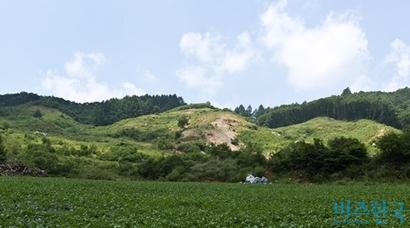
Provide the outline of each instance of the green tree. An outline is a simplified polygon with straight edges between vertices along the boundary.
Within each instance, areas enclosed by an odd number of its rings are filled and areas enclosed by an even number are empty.
[[[378,157],[378,160],[382,163],[386,163],[398,166],[402,166],[410,163],[410,126],[404,129],[402,134],[393,133],[389,133],[382,137],[377,143],[377,145],[381,152]]]
[[[252,115],[252,111],[253,111],[251,104],[250,106],[249,104],[246,110],[245,115],[246,117],[250,117]]]
[[[262,104],[258,107],[259,108],[255,110],[253,114],[254,117],[257,118],[262,115],[264,114],[265,110],[264,106]]]
[[[178,123],[178,127],[182,128],[186,128],[184,127],[189,124],[189,120],[187,116],[183,116],[179,118]]]
[[[352,93],[349,87],[345,88],[347,89],[344,89],[341,95],[343,96],[347,96],[352,94]]]
[[[41,114],[40,110],[36,110],[33,115],[33,117],[38,118],[42,118],[42,112]]]
[[[235,108],[234,112],[242,116],[245,116],[246,115],[246,111],[243,105],[241,103],[241,105]]]
[[[370,160],[367,154],[367,150],[364,144],[357,139],[353,138],[340,137],[336,137],[336,138],[329,140],[328,144],[330,148],[330,158],[328,159],[332,162],[328,164],[329,168],[332,172],[343,171],[350,166],[354,165],[359,166],[364,164]]]
[[[153,113],[155,114],[159,114],[160,113],[160,109],[156,104],[153,108]]]

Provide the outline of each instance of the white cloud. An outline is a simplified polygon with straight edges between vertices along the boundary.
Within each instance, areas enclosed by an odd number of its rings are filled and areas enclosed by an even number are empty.
[[[191,32],[183,35],[180,42],[180,48],[182,53],[189,57],[194,57],[195,64],[180,68],[176,74],[180,79],[189,88],[197,88],[197,84],[203,87],[201,91],[206,93],[210,96],[214,96],[218,87],[222,85],[222,81],[224,73],[239,73],[244,71],[248,66],[251,63],[260,61],[260,56],[254,47],[251,39],[249,33],[245,32],[238,35],[233,45],[223,40],[220,34],[216,34],[206,33],[204,34]]]
[[[264,30],[264,34],[261,40],[274,54],[272,60],[274,62],[286,66],[288,70],[288,80],[297,90],[307,90],[331,87],[347,81],[351,82],[362,73],[365,64],[369,57],[367,49],[367,42],[365,34],[358,24],[358,18],[354,16],[352,12],[347,12],[343,14],[338,14],[330,13],[322,24],[312,28],[307,28],[302,19],[290,17],[284,10],[286,6],[286,1],[279,1],[278,3],[270,5],[268,8],[260,17]]]
[[[182,82],[185,83],[188,88],[195,89],[201,89],[199,90],[203,93],[202,95],[208,96],[212,96],[211,97],[215,95],[217,89],[221,84],[220,80],[218,76],[208,77],[204,76],[206,75],[206,69],[203,68],[199,66],[188,66],[186,67],[180,68],[176,73],[177,77],[179,77]]]
[[[153,75],[149,70],[143,69],[139,66],[138,65],[135,71],[135,73],[139,76],[141,76],[143,80],[149,82],[153,82],[158,81],[158,78]]]
[[[121,94],[134,95],[143,95],[147,93],[143,90],[144,89],[138,88],[132,83],[128,82],[123,82],[125,83],[122,83],[123,90],[121,91],[120,89],[119,93]],[[125,95],[120,95],[123,96]]]
[[[137,87],[133,84],[129,82],[124,82],[120,88],[111,88],[106,84],[98,82],[94,73],[100,65],[105,62],[105,56],[101,53],[94,53],[88,54],[77,52],[74,56],[73,60],[66,62],[65,69],[67,76],[63,76],[59,75],[55,72],[48,70],[46,75],[42,82],[42,88],[47,91],[51,92],[54,96],[62,97],[69,100],[80,102],[89,102],[105,100],[116,97],[121,98],[127,95],[142,95],[146,92]]]
[[[397,73],[391,80],[391,81],[384,85],[383,89],[386,91],[394,91],[400,88],[407,86],[407,81],[410,75],[410,46],[406,45],[402,40],[397,39],[390,44],[391,51],[385,58],[383,62],[386,64],[390,63],[394,63],[397,68]]]
[[[258,61],[257,57],[258,57],[256,52],[254,48],[249,34],[244,32],[237,37],[237,43],[234,49],[225,51],[222,57],[222,61],[220,66],[221,70],[225,70],[230,73],[243,72],[250,62],[254,61]]]
[[[70,76],[75,77],[88,77],[92,75],[91,71],[95,70],[96,68],[106,61],[104,55],[101,53],[90,53],[86,54],[84,53],[78,52],[74,54],[74,59],[71,61],[66,62],[65,67],[64,67],[66,71]]]
[[[202,62],[209,62],[214,61],[215,56],[220,55],[223,51],[223,44],[220,44],[220,37],[217,35],[211,35],[209,32],[203,35],[199,33],[190,32],[183,35],[180,42],[180,46],[181,52],[187,55],[193,55]]]

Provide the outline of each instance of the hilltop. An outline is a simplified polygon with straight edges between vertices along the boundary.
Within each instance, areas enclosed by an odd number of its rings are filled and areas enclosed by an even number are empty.
[[[304,122],[317,117],[324,116],[339,120],[344,120],[351,121],[363,119],[368,119],[397,128],[403,128],[410,124],[410,89],[406,87],[393,92],[366,92],[352,93],[349,88],[345,89],[342,94],[318,99],[310,102],[304,102],[301,104],[296,104],[283,105],[272,108],[261,109],[255,110],[257,117],[256,123],[261,126],[265,126],[273,128],[278,127],[287,126]],[[243,109],[237,109],[241,114],[251,114]]]

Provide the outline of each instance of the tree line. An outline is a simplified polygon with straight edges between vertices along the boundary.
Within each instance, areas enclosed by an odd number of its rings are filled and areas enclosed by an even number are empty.
[[[0,116],[5,116],[9,113],[6,108],[19,105],[37,105],[46,107],[56,109],[68,115],[78,122],[85,124],[89,124],[97,126],[105,126],[127,118],[133,118],[143,115],[160,113],[179,106],[185,105],[183,98],[175,95],[162,95],[126,96],[121,99],[114,98],[100,102],[82,103],[78,103],[51,96],[42,96],[32,93],[23,92],[16,94],[10,94],[0,95]]]
[[[368,119],[397,128],[402,129],[410,123],[410,89],[406,87],[395,92],[367,92],[351,93],[350,89],[346,88],[341,95],[336,95],[308,102],[298,103],[280,106],[272,108],[269,107],[265,109],[262,105],[253,111],[250,105],[246,110],[242,104],[233,111],[245,117],[254,117],[257,124],[263,126],[274,128],[286,126],[301,123],[317,117],[324,116],[340,120],[346,120],[348,121],[362,119]]]

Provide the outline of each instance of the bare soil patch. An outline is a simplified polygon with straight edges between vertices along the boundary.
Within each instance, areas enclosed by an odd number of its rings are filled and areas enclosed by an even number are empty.
[[[371,142],[375,139],[382,137],[386,134],[386,132],[385,128],[381,128],[383,129],[379,129],[377,133],[366,142]]]
[[[23,164],[0,164],[0,176],[42,176],[40,177],[48,176],[47,173],[42,170],[34,169],[31,168]]]
[[[185,130],[182,134],[183,137],[197,136],[204,135],[207,142],[217,145],[225,143],[233,150],[238,150],[239,148],[238,146],[231,143],[231,140],[235,138],[237,134],[233,129],[233,127],[238,125],[243,124],[241,119],[235,117],[235,116],[227,114],[223,114],[215,120],[210,119],[212,116],[204,116],[201,120],[202,123],[204,123],[203,128],[199,127],[199,128]]]

